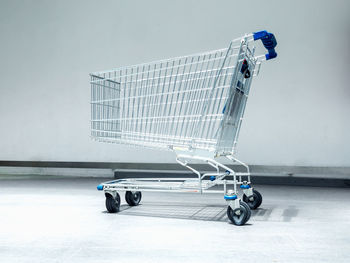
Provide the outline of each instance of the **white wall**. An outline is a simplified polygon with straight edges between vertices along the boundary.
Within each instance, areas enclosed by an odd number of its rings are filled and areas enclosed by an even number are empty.
[[[277,51],[279,55],[277,59],[263,65],[259,77],[254,80],[240,137],[238,157],[252,164],[285,165],[350,166],[350,98],[349,75],[350,1],[344,1],[178,1],[25,1],[1,0],[0,16],[0,160],[73,161],[173,162],[175,157],[172,153],[94,142],[89,139],[89,80],[88,73],[143,62],[224,47],[228,44],[229,40],[245,33],[266,29],[274,33],[278,41]]]

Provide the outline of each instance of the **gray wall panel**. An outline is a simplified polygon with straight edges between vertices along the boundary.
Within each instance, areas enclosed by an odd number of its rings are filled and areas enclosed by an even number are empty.
[[[174,162],[174,155],[170,152],[162,152],[94,142],[89,139],[89,82],[88,73],[95,71],[218,48],[225,47],[230,40],[246,32],[268,29],[276,35],[278,42],[277,50],[279,58],[263,65],[260,76],[254,80],[241,132],[237,156],[251,164],[273,165],[326,166],[350,166],[350,118],[349,61],[350,1],[342,1],[159,1],[16,1],[2,0],[0,12],[0,75],[0,117],[0,160],[103,162]]]

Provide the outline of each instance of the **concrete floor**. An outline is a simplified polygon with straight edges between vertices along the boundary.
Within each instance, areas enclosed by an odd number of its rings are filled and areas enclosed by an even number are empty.
[[[122,211],[118,214],[107,214],[104,204],[105,199],[103,193],[96,190],[96,186],[102,179],[45,177],[39,176],[0,176],[0,262],[8,263],[13,262],[75,262],[210,262],[350,262],[350,190],[342,188],[315,188],[283,186],[255,186],[263,195],[263,204],[261,208],[253,212],[248,225],[240,227],[235,226],[227,222],[225,201],[221,195],[174,194],[160,193],[144,193],[140,206],[131,208],[126,205],[122,194]]]

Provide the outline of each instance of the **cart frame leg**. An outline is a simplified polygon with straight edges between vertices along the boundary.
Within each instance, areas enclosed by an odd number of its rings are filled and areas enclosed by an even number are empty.
[[[239,177],[239,181],[240,183],[244,182],[242,180],[242,176],[247,176],[247,182],[250,183],[251,181],[250,175],[250,170],[249,166],[245,163],[239,160],[231,155],[229,155],[225,156],[225,157],[230,160],[234,163],[237,163],[245,167],[247,171],[245,172],[247,173],[237,173]]]
[[[243,193],[247,198],[247,200],[245,201],[252,202],[254,201],[254,188],[250,185],[252,185],[251,180],[251,175],[249,166],[245,163],[236,158],[232,155],[227,155],[226,158],[230,160],[234,163],[237,163],[245,167],[246,168],[246,172],[244,173],[237,173],[239,180],[238,184],[240,184],[240,187]],[[242,180],[242,176],[246,176],[246,179],[248,180]],[[254,209],[256,208],[251,208]]]
[[[182,154],[178,154],[176,158],[176,161],[181,165],[189,169],[190,170],[198,176],[199,183],[198,185],[200,193],[202,193],[202,180],[207,174],[200,175],[202,174],[197,170],[188,164],[189,159],[190,160],[197,160],[202,161],[215,168],[216,170],[216,179],[222,180],[228,175],[232,175],[233,177],[233,191],[236,195],[237,193],[237,185],[238,183],[235,171],[223,164],[211,158],[205,157],[197,156]],[[224,182],[224,195],[226,195],[227,189],[225,181]],[[223,173],[220,173],[220,168],[224,169],[227,172]]]
[[[249,166],[247,164],[231,155],[227,155],[226,158],[230,160],[234,163],[237,163],[241,165],[246,168],[246,172],[244,173],[236,173],[238,174],[239,182],[237,183],[241,184],[240,188],[242,189],[243,194],[245,194],[251,202],[252,201],[254,200],[253,193],[253,187],[251,187],[251,183],[250,170]],[[242,176],[246,176],[246,179],[248,180],[242,180]]]

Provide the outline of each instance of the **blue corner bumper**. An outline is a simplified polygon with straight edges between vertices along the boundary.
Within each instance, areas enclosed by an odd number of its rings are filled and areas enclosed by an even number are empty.
[[[236,200],[237,199],[237,195],[233,195],[231,196],[225,195],[224,198],[226,200]]]

